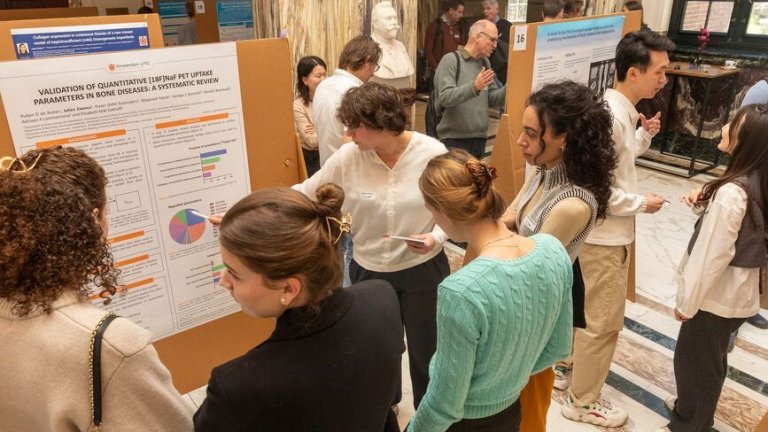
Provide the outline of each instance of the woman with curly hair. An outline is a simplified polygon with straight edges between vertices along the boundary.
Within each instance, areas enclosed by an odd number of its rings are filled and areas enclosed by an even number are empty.
[[[546,85],[529,97],[522,121],[522,131],[517,141],[527,162],[537,168],[527,180],[505,215],[505,220],[524,236],[540,233],[552,234],[562,242],[574,264],[574,326],[585,328],[584,307],[584,288],[577,259],[578,249],[598,220],[606,216],[617,158],[611,138],[612,120],[610,112],[602,99],[584,85],[570,80]],[[555,381],[555,373],[548,367],[532,377],[521,397],[522,411],[522,431],[545,431],[547,409],[551,401],[551,388]]]
[[[91,373],[90,355],[92,333],[106,313],[88,302],[89,290],[115,293],[117,286],[117,275],[107,241],[106,177],[102,168],[82,151],[66,147],[31,151],[18,158],[4,158],[0,167],[0,308],[1,359],[0,379],[7,394],[0,409],[0,431],[88,431],[93,427],[90,379]],[[173,387],[167,370],[160,361],[151,343],[151,334],[127,319],[118,318],[105,330],[101,352],[103,428],[107,430],[149,430],[192,431],[192,410]]]
[[[409,432],[467,431],[508,432],[528,429],[519,428],[520,412],[519,395],[532,372],[548,367],[569,354],[571,345],[571,262],[564,248],[556,238],[546,234],[537,234],[528,238],[510,231],[500,219],[505,210],[505,202],[493,185],[495,171],[462,150],[453,149],[447,154],[431,159],[418,182],[427,208],[451,238],[468,244],[479,256],[440,283],[438,290],[438,344],[431,365],[428,391],[410,424]]]

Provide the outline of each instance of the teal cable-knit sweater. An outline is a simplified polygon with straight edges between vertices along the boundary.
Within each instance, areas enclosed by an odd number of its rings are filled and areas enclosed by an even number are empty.
[[[500,412],[515,402],[530,376],[552,365],[570,354],[572,341],[572,304],[571,300],[572,268],[568,254],[557,239],[547,234],[538,234],[531,237],[535,242],[535,248],[524,256],[516,259],[504,260],[481,256],[442,282],[438,289],[437,319],[438,331],[437,350],[430,363],[430,380],[427,392],[410,424],[408,432],[445,431],[452,424],[464,418],[485,418]]]

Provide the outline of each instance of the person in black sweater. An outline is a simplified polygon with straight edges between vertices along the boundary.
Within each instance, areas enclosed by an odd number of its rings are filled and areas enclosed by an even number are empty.
[[[299,192],[285,188],[262,189],[241,200],[226,213],[220,225],[221,254],[227,269],[221,281],[247,314],[262,318],[277,317],[276,329],[268,339],[244,355],[213,369],[207,390],[207,397],[194,417],[195,430],[200,431],[399,431],[391,406],[399,397],[397,387],[404,344],[399,305],[394,289],[386,281],[370,280],[342,289],[342,266],[338,243],[344,231],[349,231],[350,221],[339,213],[345,195],[337,185],[329,183],[317,189],[317,204]]]
[[[499,16],[499,5],[498,0],[483,0],[482,5],[484,17],[496,25],[499,35],[499,37],[496,48],[490,58],[490,62],[498,80],[503,84],[506,84],[508,63],[510,35],[512,23],[511,22]]]

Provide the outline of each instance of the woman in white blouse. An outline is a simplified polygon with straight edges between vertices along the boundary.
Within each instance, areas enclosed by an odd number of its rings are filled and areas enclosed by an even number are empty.
[[[307,175],[311,177],[320,168],[318,144],[318,138],[314,126],[314,122],[312,118],[312,102],[316,88],[320,82],[326,78],[326,63],[318,56],[307,56],[300,59],[297,66],[296,89],[298,96],[294,101],[293,106],[295,125],[301,141],[303,155],[307,171]]]
[[[350,266],[350,276],[353,283],[371,279],[384,279],[394,286],[400,302],[402,318],[406,332],[415,407],[419,403],[427,389],[429,361],[436,348],[436,314],[437,286],[449,273],[449,264],[441,246],[446,237],[426,208],[417,181],[430,159],[447,152],[443,144],[423,134],[405,130],[406,117],[398,91],[387,85],[370,82],[351,90],[343,97],[339,110],[339,117],[353,143],[345,144],[329,158],[316,174],[294,188],[313,198],[318,187],[329,182],[339,184],[345,192],[345,211],[352,214],[351,232],[354,243],[353,261]],[[390,234],[417,239],[412,241],[390,238]]]
[[[670,398],[666,405],[672,409],[670,424],[659,431],[702,431],[710,429],[727,370],[727,348],[730,334],[759,310],[759,290],[760,268],[766,265],[765,221],[768,208],[768,148],[765,142],[768,131],[768,105],[750,105],[740,109],[730,124],[724,125],[718,149],[729,154],[732,158],[724,174],[680,199],[701,215],[680,267],[679,284],[676,300],[675,317],[682,322],[675,351],[674,366],[677,388],[677,399]]]

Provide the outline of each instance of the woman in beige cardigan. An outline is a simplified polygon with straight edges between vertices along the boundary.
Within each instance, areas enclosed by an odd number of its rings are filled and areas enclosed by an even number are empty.
[[[300,137],[308,178],[320,169],[320,163],[318,145],[318,137],[314,127],[314,121],[312,117],[312,102],[316,88],[320,82],[326,78],[326,65],[322,58],[315,56],[308,56],[300,59],[297,66],[296,89],[298,96],[294,101],[293,106],[296,129]]]
[[[0,430],[18,432],[89,431],[93,427],[90,379],[91,373],[90,354],[93,330],[107,313],[87,300],[91,286],[106,297],[117,289],[117,275],[107,241],[106,177],[102,168],[86,154],[69,146],[27,152],[20,158],[3,158],[0,168],[0,332],[1,381],[6,394],[0,406]],[[192,409],[172,386],[168,370],[162,365],[151,343],[151,334],[127,319],[117,318],[106,328],[100,352],[101,358],[103,429],[109,431],[192,431]]]

